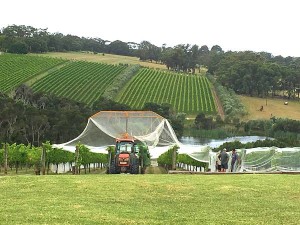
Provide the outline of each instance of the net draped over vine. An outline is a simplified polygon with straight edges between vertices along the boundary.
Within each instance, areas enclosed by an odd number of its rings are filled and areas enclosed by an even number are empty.
[[[259,171],[265,172],[272,171],[300,171],[300,148],[287,148],[267,147],[262,148],[258,148],[248,149],[241,150],[242,161],[240,171],[244,171],[248,172]]]
[[[194,158],[208,162],[208,152],[207,147],[183,145],[183,144],[179,142],[173,129],[168,120],[151,111],[102,111],[90,117],[84,131],[76,138],[66,143],[53,145],[54,147],[63,149],[74,152],[75,151],[75,147],[79,142],[89,148],[92,152],[101,153],[107,153],[106,147],[115,144],[115,139],[122,137],[125,133],[144,143],[148,146],[152,158],[156,158],[161,154],[168,150],[169,146],[178,145],[180,148],[179,153],[186,153],[190,155]],[[202,148],[205,149],[204,153],[200,153]]]
[[[53,147],[64,149],[68,151],[75,152],[75,147],[79,142],[89,148],[91,152],[102,153],[107,153],[107,146],[111,146],[115,145],[115,138],[121,138],[125,133],[144,143],[149,147],[151,158],[158,158],[161,154],[165,152],[172,146],[177,145],[179,148],[178,153],[185,154],[198,161],[204,162],[209,164],[209,168],[212,172],[216,171],[216,160],[217,154],[213,152],[211,147],[207,145],[188,145],[180,143],[177,138],[173,129],[168,120],[151,111],[102,111],[90,117],[84,131],[76,138],[66,143],[53,145]],[[237,149],[240,161],[234,164],[234,172],[258,172],[281,171],[300,171],[300,148],[286,148],[266,147],[264,148],[242,149]],[[231,166],[231,154],[229,151],[229,167]]]
[[[272,172],[279,171],[283,172],[300,171],[300,147],[287,148],[267,147],[257,147],[259,148],[243,149],[238,149],[236,150],[239,156],[240,162],[236,161],[233,165],[233,172]],[[215,165],[217,154],[211,155],[210,164]],[[231,165],[231,153],[229,153],[229,159],[228,164],[230,168]],[[215,167],[211,166],[213,172],[215,171]]]
[[[115,145],[115,138],[120,138],[126,134],[144,142],[150,147],[154,147],[159,144],[162,145],[175,141],[171,131],[165,130],[163,129],[168,126],[168,122],[162,117],[152,112],[144,111],[146,112],[126,111],[101,111],[89,118],[87,125],[83,132],[76,138],[66,143],[59,145],[68,150],[73,150],[78,142],[87,146],[90,147],[91,151],[97,152],[101,152],[103,148],[105,149],[109,145]]]

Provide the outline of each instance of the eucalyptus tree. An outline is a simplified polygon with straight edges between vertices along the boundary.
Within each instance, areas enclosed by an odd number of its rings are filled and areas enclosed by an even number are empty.
[[[53,34],[49,34],[48,39],[48,44],[47,42],[48,47],[48,51],[56,51],[60,52],[65,50],[63,44],[63,39],[64,35],[61,33],[51,33]]]
[[[64,50],[69,51],[81,51],[82,49],[82,43],[81,38],[75,35],[65,35],[67,36],[63,36],[61,42],[62,40],[62,45]]]
[[[214,74],[217,69],[218,69],[218,65],[223,58],[224,54],[224,52],[220,46],[219,45],[215,45],[211,48],[209,56],[209,61],[207,67],[208,65],[208,71],[210,74]]]
[[[120,55],[130,56],[131,54],[131,52],[128,44],[125,42],[118,40],[111,42],[107,47],[108,53]]]
[[[166,66],[168,70],[175,68],[175,62],[173,60],[173,48],[169,47],[167,48],[163,48],[161,55],[161,60]]]
[[[25,120],[25,126],[23,130],[24,136],[28,144],[39,146],[41,145],[41,139],[45,138],[44,136],[46,132],[50,127],[50,125],[48,121],[48,117],[37,109],[33,107],[27,107],[25,113],[25,117],[24,122]]]
[[[149,60],[152,62],[153,60],[157,62],[160,60],[161,54],[161,48],[158,47],[152,44],[148,41],[142,41],[138,46],[137,52],[137,56],[141,59],[139,60]]]

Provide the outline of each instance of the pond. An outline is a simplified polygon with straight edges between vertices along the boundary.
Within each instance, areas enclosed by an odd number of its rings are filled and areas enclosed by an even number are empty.
[[[197,137],[183,137],[179,138],[179,140],[182,144],[197,145],[208,145],[213,148],[219,147],[221,145],[226,142],[230,142],[239,141],[242,143],[254,142],[258,140],[264,140],[268,137],[258,136],[237,136],[235,137],[231,137],[223,139],[209,139]]]

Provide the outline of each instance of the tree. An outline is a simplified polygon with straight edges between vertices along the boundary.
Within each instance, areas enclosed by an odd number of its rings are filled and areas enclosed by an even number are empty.
[[[24,103],[26,105],[30,105],[32,103],[33,97],[33,93],[32,89],[28,86],[24,84],[21,84],[20,86],[15,89],[15,93],[14,98],[16,101],[20,101]]]
[[[143,110],[147,110],[155,112],[161,116],[168,119],[171,118],[172,110],[171,105],[166,103],[162,104],[161,105],[156,103],[149,102],[144,104]]]
[[[163,50],[161,54],[161,61],[166,65],[168,70],[175,68],[175,64],[172,58],[173,50],[172,48],[163,48]]]
[[[9,46],[8,51],[10,53],[23,54],[27,54],[28,52],[28,45],[23,41],[16,41],[14,42]]]
[[[199,65],[208,66],[209,58],[209,54],[210,52],[207,46],[205,45],[204,45],[200,47],[199,52],[199,62],[198,60]]]
[[[218,69],[218,65],[222,59],[224,54],[222,53],[224,53],[221,47],[217,45],[214,45],[211,49],[209,58],[208,67],[208,72],[212,74],[214,74],[217,69]]]
[[[131,55],[131,54],[128,44],[119,40],[117,40],[112,42],[111,42],[108,47],[108,52],[112,54],[123,55],[127,56]]]
[[[8,99],[3,106],[4,106],[0,114],[0,118],[1,124],[0,122],[0,127],[2,127],[1,131],[3,138],[6,142],[10,143],[12,142],[12,138],[16,135],[16,133],[19,129],[19,123],[18,123],[23,114],[24,110],[24,109],[23,105],[19,103],[15,103],[12,100]]]
[[[60,33],[52,33],[54,34],[49,34],[48,38],[47,47],[48,45],[48,50],[51,51],[56,51],[60,52],[61,51],[65,51],[63,44],[63,39],[64,35]]]
[[[199,47],[197,45],[193,45],[191,49],[190,50],[189,59],[190,57],[188,67],[191,69],[193,74],[195,73],[196,66],[199,61]]]
[[[205,119],[205,114],[203,113],[201,113],[197,115],[195,119],[194,123],[196,127],[197,128],[199,129],[203,126],[201,125]]]
[[[48,50],[47,41],[40,37],[31,37],[26,39],[26,43],[28,47],[29,52],[36,53],[40,53],[47,52]]]
[[[28,143],[29,144],[37,146],[40,146],[41,142],[41,139],[46,132],[49,128],[50,127],[47,116],[42,114],[35,108],[31,107],[27,107],[25,117],[25,121],[26,125],[24,129],[23,128],[24,134],[24,136]]]
[[[161,49],[158,47],[154,45],[147,41],[142,41],[139,45],[137,52],[137,56],[141,59],[139,60],[150,60],[152,62],[154,59],[156,62],[159,61],[161,53]]]
[[[98,112],[98,111],[105,110],[130,110],[132,109],[128,106],[124,104],[113,101],[113,100],[101,97],[100,98],[100,99],[94,103],[92,107],[93,109],[94,110]]]
[[[61,42],[62,40],[62,45],[64,50],[69,51],[80,51],[82,50],[82,46],[81,39],[80,37],[72,35],[65,35],[67,36],[63,36]]]

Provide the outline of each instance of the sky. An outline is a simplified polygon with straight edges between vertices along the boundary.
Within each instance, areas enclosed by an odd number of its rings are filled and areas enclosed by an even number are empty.
[[[32,26],[36,28],[47,28],[50,33],[58,32],[65,35],[70,34],[85,37],[99,38],[111,41],[120,40],[126,42],[140,42],[146,40],[157,46],[165,44],[170,47],[180,44],[195,44],[199,46],[206,45],[210,48],[215,45],[219,45],[224,51],[244,51],[248,50],[258,52],[262,51],[285,57],[289,56],[300,57],[300,24],[300,0],[294,0],[50,0],[3,0],[0,5],[0,28],[15,24],[20,25]]]

